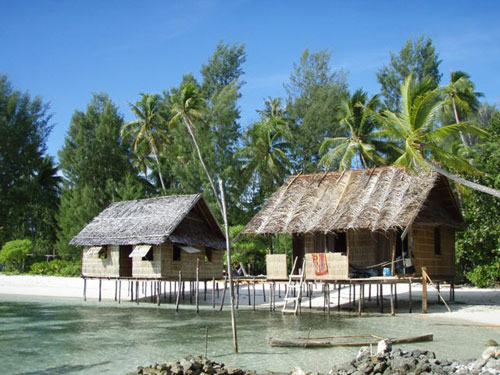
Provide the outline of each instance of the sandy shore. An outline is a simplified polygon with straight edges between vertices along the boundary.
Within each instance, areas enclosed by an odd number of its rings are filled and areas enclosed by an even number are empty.
[[[423,319],[432,318],[441,318],[444,324],[455,324],[459,322],[466,324],[500,325],[500,289],[480,289],[468,287],[457,287],[455,291],[455,302],[450,303],[451,313],[447,311],[444,305],[437,303],[438,297],[436,292],[433,288],[429,288],[428,298],[429,302],[429,314],[420,314],[421,286],[414,283],[412,287],[413,305],[413,312]],[[0,274],[0,294],[53,297],[78,298],[83,298],[83,280],[79,278],[69,278],[46,276],[14,275],[6,275]],[[257,285],[255,289],[255,303],[257,309],[269,309],[269,286]],[[398,285],[398,305],[397,314],[403,314],[408,313],[408,285]],[[254,291],[251,285],[249,294],[247,286],[241,285],[239,292],[240,297],[239,304],[240,308],[253,308]],[[114,300],[115,292],[115,280],[103,280],[102,285],[102,300]],[[317,310],[323,308],[323,297],[320,284],[315,287],[311,302],[312,308]],[[98,299],[98,280],[89,280],[87,286],[87,299]],[[200,287],[200,304],[211,305],[212,286],[210,281],[207,285],[207,296],[205,301],[203,283]],[[373,286],[371,302],[366,301],[367,312],[379,312],[375,300],[375,289]],[[349,293],[348,288],[344,288],[341,293],[341,303],[345,309],[349,306]],[[128,282],[124,281],[122,285],[122,301],[129,301],[127,290]],[[281,306],[285,287],[285,283],[280,284],[281,298],[277,298],[276,307]],[[332,312],[336,311],[337,291],[331,293]],[[303,313],[309,310],[309,298],[303,298]],[[445,285],[440,289],[445,298],[448,299],[449,289]],[[219,306],[222,293],[223,284],[219,283],[220,296],[215,300]],[[162,284],[162,294],[164,286],[168,297],[169,283]],[[389,302],[387,298],[385,302],[386,307],[385,312],[389,311]],[[389,295],[389,285],[384,291],[385,298]],[[186,298],[183,304],[189,304],[188,292]],[[365,298],[368,299],[368,286],[365,292]],[[146,296],[150,295],[150,286],[148,286]],[[140,290],[140,297],[144,297],[141,285]],[[226,298],[226,307],[228,299],[228,292]],[[149,297],[144,299],[149,302]],[[251,302],[249,306],[249,297]]]

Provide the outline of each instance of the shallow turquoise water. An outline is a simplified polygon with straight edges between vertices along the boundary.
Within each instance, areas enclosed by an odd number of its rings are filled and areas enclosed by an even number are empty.
[[[311,329],[311,337],[332,335],[369,333],[384,336],[402,336],[434,333],[434,342],[401,346],[403,348],[427,348],[436,352],[439,357],[462,359],[479,356],[487,339],[500,337],[500,329],[440,326],[431,319],[423,319],[417,314],[395,316],[370,316],[324,315],[320,313],[305,313],[296,317],[261,311],[239,310],[237,317],[240,352],[237,356],[233,354],[229,312],[215,312],[210,308],[204,308],[198,316],[189,306],[176,313],[170,306],[158,307],[144,303],[138,307],[133,303],[85,302],[80,300],[8,296],[0,296],[0,362],[3,373],[31,375],[84,374],[123,374],[134,370],[137,366],[176,359],[189,354],[205,354],[205,328],[209,330],[208,356],[226,363],[256,370],[289,371],[295,366],[326,372],[333,364],[350,359],[357,352],[357,348],[328,348],[318,349],[272,348],[266,343],[269,337],[289,337],[306,336]]]

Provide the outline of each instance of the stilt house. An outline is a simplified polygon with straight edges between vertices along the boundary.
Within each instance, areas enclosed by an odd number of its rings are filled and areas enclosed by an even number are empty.
[[[410,173],[399,167],[381,167],[372,169],[298,175],[290,176],[283,186],[269,199],[243,230],[243,234],[248,233],[268,235],[292,234],[292,258],[298,258],[298,265],[306,257],[306,280],[346,280],[357,277],[382,276],[390,270],[392,274],[409,274],[420,275],[422,267],[426,266],[428,275],[438,280],[453,281],[455,273],[455,231],[463,229],[464,225],[456,200],[446,178],[434,172],[422,171],[418,174]],[[268,279],[287,279],[285,259],[283,255],[268,255]],[[319,257],[323,264],[318,264]]]
[[[113,203],[92,220],[83,230],[70,241],[71,245],[82,246],[82,277],[140,278],[147,279],[177,279],[180,271],[184,280],[195,280],[197,263],[199,266],[199,278],[203,280],[221,277],[223,268],[223,249],[225,245],[225,237],[213,214],[200,194],[162,197]]]

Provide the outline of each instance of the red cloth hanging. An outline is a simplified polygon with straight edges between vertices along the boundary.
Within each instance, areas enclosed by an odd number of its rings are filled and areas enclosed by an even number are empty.
[[[328,269],[327,258],[325,253],[312,253],[312,258],[314,267],[315,275],[318,276],[327,275],[328,273]]]

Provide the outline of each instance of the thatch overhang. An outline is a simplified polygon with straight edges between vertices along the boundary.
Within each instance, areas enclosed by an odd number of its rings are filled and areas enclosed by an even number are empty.
[[[112,203],[88,224],[70,241],[71,245],[85,246],[106,245],[131,245],[144,244],[159,245],[168,240],[172,242],[221,248],[225,247],[225,237],[211,210],[199,193],[191,195],[179,195]]]
[[[409,173],[404,168],[390,166],[370,169],[298,175],[290,176],[281,188],[269,198],[263,207],[243,229],[242,234],[312,233],[317,232],[324,233],[345,231],[351,229],[367,229],[373,232],[404,228],[413,223],[437,225],[447,225],[459,229],[463,229],[463,221],[455,199],[446,178],[432,171],[422,171],[418,173]]]

